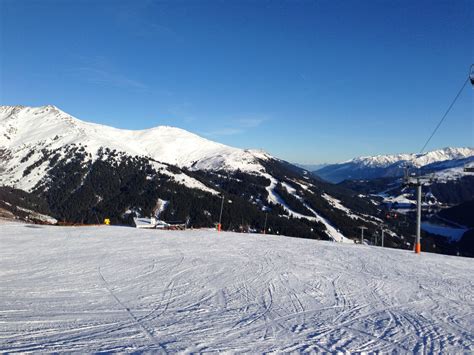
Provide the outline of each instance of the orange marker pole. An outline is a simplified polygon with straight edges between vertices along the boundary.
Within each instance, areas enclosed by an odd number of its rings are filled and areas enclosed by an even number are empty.
[[[221,223],[223,210],[224,202],[224,195],[222,195],[221,205],[219,219],[218,228],[218,232],[222,231],[221,230]]]
[[[263,232],[264,236],[266,233],[266,229],[267,221],[268,213],[266,213],[265,216],[264,228]]]
[[[421,216],[422,208],[421,203],[422,185],[420,181],[418,179],[417,184],[417,226],[415,246],[415,253],[420,255],[421,251],[421,240],[420,242],[421,236]]]
[[[421,245],[420,243],[416,243],[415,248],[415,252],[416,254],[420,254],[421,252]]]

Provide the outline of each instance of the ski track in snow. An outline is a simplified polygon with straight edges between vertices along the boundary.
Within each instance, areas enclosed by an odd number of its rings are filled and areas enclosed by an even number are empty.
[[[473,264],[471,259],[424,253],[420,257],[409,251],[252,234],[219,233],[207,230],[183,231],[150,231],[121,227],[61,227],[2,224],[0,228],[0,352],[36,352],[75,351],[79,352],[120,351],[192,352],[207,351],[268,352],[336,351],[457,353],[474,351],[474,329]]]
[[[279,204],[292,216],[298,218],[305,218],[309,220],[323,223],[326,228],[326,232],[333,240],[337,242],[350,243],[355,243],[352,239],[346,237],[341,233],[332,225],[330,221],[320,215],[305,202],[300,196],[296,194],[296,190],[288,184],[284,182],[282,184],[287,190],[291,194],[296,198],[301,201],[304,207],[308,209],[314,216],[309,216],[298,213],[292,210],[279,195],[275,192],[275,188],[278,182],[274,177],[268,174],[263,174],[261,175],[267,178],[271,181],[270,185],[266,187],[268,194],[268,201],[275,204]]]

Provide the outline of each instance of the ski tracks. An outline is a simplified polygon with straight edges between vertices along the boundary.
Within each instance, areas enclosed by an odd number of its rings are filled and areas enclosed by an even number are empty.
[[[101,351],[214,352],[323,352],[468,353],[474,351],[473,326],[472,265],[462,258],[441,257],[424,254],[420,257],[407,252],[364,246],[343,245],[295,239],[201,231],[173,232],[123,230],[131,235],[120,235],[118,228],[98,228],[96,233],[111,233],[100,237],[78,237],[72,228],[67,238],[60,235],[39,239],[18,234],[12,240],[24,238],[37,248],[19,248],[17,243],[11,243],[12,250],[27,262],[16,263],[14,258],[1,260],[9,274],[2,274],[1,325],[5,330],[0,341],[1,351],[47,351],[97,352]],[[61,255],[57,248],[65,243],[73,253]]]
[[[101,280],[105,288],[110,294],[116,302],[127,314],[130,318],[141,330],[150,340],[155,346],[151,348],[158,348],[166,352],[166,350],[161,344],[154,336],[152,331],[148,329],[146,325],[140,319],[135,316],[132,312],[117,296],[107,281],[104,277],[101,271],[100,267],[98,267],[98,273]]]

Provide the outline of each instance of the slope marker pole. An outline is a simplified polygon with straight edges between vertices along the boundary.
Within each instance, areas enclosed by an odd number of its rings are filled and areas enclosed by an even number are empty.
[[[421,251],[421,245],[420,241],[421,237],[421,201],[422,185],[420,181],[418,180],[416,185],[417,187],[417,229],[415,247],[415,253],[420,255]]]
[[[220,211],[218,227],[218,232],[221,232],[221,223],[223,210],[224,200],[224,193],[222,196],[222,199]]]
[[[263,232],[264,236],[266,233],[266,229],[267,221],[268,213],[266,213],[265,216],[264,228]]]

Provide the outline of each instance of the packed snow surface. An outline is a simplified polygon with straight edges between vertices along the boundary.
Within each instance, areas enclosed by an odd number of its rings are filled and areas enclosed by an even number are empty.
[[[1,325],[0,352],[48,352],[65,351],[84,352],[131,351],[184,352],[214,351],[258,352],[277,351],[334,351],[432,352],[457,353],[474,351],[474,334],[473,264],[471,259],[430,254],[417,255],[407,251],[253,234],[219,233],[207,230],[181,231],[140,230],[122,227],[61,227],[5,224],[0,228],[0,321]]]

